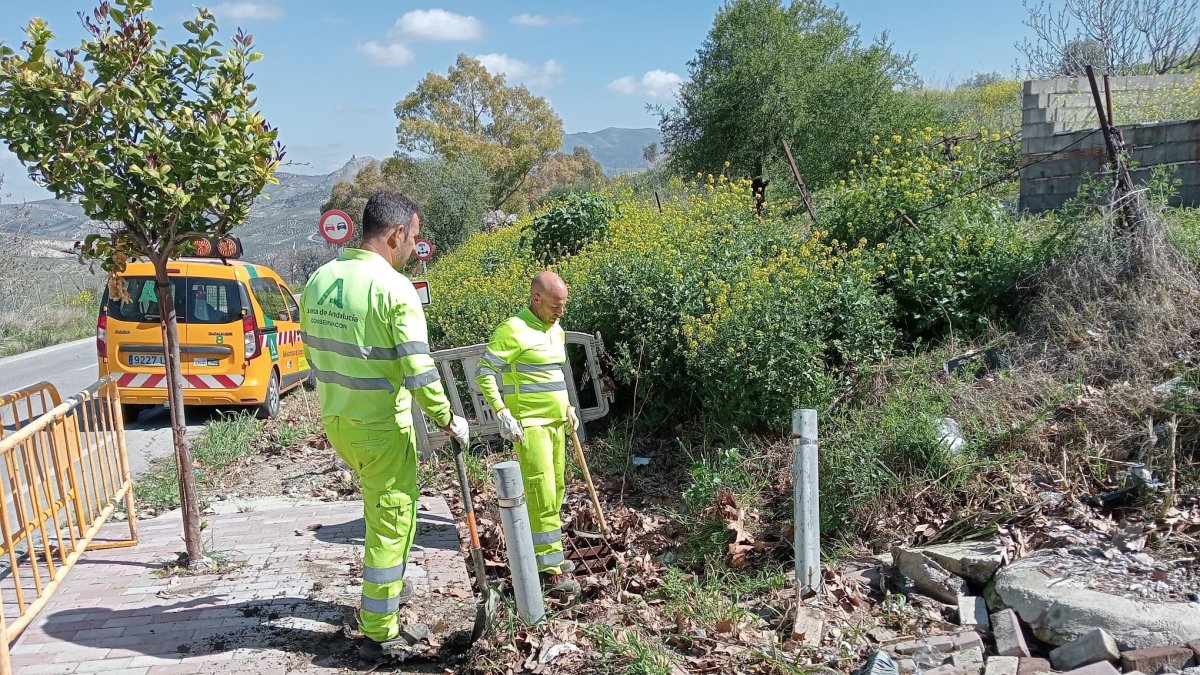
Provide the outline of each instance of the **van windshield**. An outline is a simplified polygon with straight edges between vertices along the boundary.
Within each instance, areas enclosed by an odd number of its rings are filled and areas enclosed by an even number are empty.
[[[170,278],[171,290],[178,323],[203,324],[221,324],[240,320],[242,308],[241,294],[236,281],[223,279],[199,278]],[[116,320],[134,322],[160,322],[161,314],[153,277],[126,277],[130,302],[110,297],[106,289],[104,298],[109,318]]]

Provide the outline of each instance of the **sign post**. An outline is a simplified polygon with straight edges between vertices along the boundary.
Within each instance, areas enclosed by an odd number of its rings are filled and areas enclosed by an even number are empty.
[[[324,212],[319,220],[318,229],[319,234],[330,244],[336,246],[343,246],[352,238],[355,228],[352,219],[343,211],[334,209]]]

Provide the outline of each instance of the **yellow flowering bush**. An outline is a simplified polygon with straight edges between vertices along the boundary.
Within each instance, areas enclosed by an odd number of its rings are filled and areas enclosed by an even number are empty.
[[[1017,143],[999,132],[983,130],[974,139],[958,141],[950,148],[929,128],[905,137],[899,135],[874,140],[871,151],[855,162],[843,180],[823,193],[822,223],[840,240],[858,241],[871,251],[870,259],[881,281],[880,291],[896,298],[899,325],[911,339],[928,339],[950,331],[978,331],[989,321],[1011,315],[1017,282],[1038,268],[1057,240],[1038,228],[1022,227],[1005,196],[1016,184],[1009,176],[1016,163]]]
[[[440,258],[430,269],[427,278],[431,286],[432,302],[426,309],[431,341],[436,348],[448,348],[486,342],[496,326],[528,303],[529,285],[532,277],[539,269],[527,250],[520,246],[521,231],[518,225],[473,235],[463,246]]]
[[[683,325],[689,371],[703,385],[698,387],[704,409],[718,418],[749,426],[782,425],[796,407],[825,408],[837,384],[831,368],[882,359],[895,339],[891,323],[894,304],[888,296],[876,295],[872,284],[876,275],[861,247],[827,242],[824,232],[814,232],[807,240],[796,242],[732,280],[719,279],[710,285],[705,314],[686,318]]]
[[[593,240],[554,265],[570,287],[570,300],[562,324],[570,330],[602,333],[609,348],[615,377],[630,389],[624,401],[631,404],[633,384],[638,386],[637,406],[644,423],[675,423],[705,410],[724,419],[756,425],[778,422],[779,413],[797,400],[828,393],[831,383],[824,370],[879,353],[890,340],[887,300],[873,295],[873,274],[862,249],[832,243],[825,232],[798,231],[795,223],[767,213],[757,214],[748,182],[704,175],[692,183],[674,179],[660,189],[661,211],[653,196],[635,195],[627,185],[618,181],[606,196],[620,206],[601,240]],[[529,278],[539,269],[534,252],[522,244],[519,225],[473,237],[466,245],[440,259],[428,274],[435,299],[428,312],[432,335],[439,348],[486,341],[493,327],[526,304]],[[769,411],[776,418],[740,412]],[[761,373],[763,377],[742,377],[739,373]]]

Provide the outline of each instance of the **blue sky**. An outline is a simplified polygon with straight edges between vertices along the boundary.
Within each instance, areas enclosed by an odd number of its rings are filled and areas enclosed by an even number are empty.
[[[425,2],[322,2],[315,0],[208,1],[224,36],[240,26],[251,32],[265,59],[253,65],[261,112],[279,129],[291,163],[285,170],[300,173],[327,173],[343,165],[353,155],[388,156],[395,148],[394,106],[428,70],[444,73],[462,51],[547,98],[564,121],[565,132],[594,131],[609,127],[653,127],[657,119],[645,110],[646,103],[667,103],[708,31],[721,0],[596,1],[541,0]],[[983,71],[1011,72],[1017,54],[1013,44],[1024,35],[1022,0],[845,0],[839,4],[867,39],[885,30],[898,50],[916,53],[918,73],[931,85],[947,85]],[[0,41],[18,47],[30,16],[43,16],[57,35],[56,47],[75,46],[83,35],[75,12],[92,10],[96,3],[76,0],[5,0],[0,19]],[[8,203],[49,197],[29,181],[13,155],[0,147],[0,202]],[[158,0],[151,15],[169,40],[182,38],[181,22],[194,16],[196,1]]]

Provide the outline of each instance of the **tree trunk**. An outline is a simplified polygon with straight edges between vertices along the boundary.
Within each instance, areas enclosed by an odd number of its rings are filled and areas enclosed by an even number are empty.
[[[168,403],[177,470],[180,502],[183,519],[184,540],[189,565],[204,561],[204,556],[200,536],[199,513],[192,455],[186,436],[186,426],[183,399],[183,382],[181,368],[177,318],[167,271],[168,257],[152,257],[154,267],[166,366]]]

